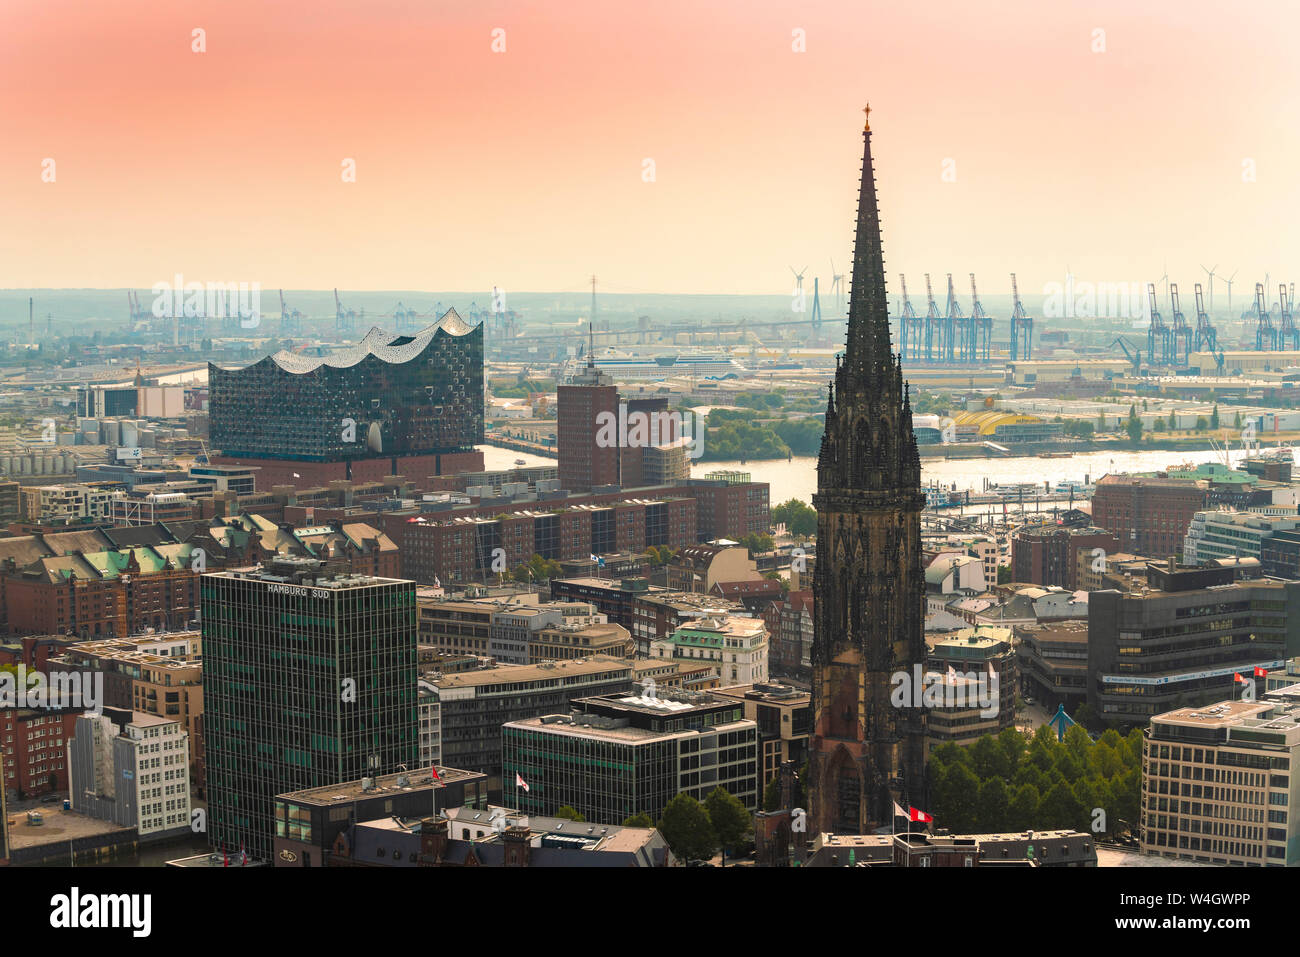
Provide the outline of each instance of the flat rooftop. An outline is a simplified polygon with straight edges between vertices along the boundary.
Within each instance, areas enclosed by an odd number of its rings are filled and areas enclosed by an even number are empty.
[[[1277,705],[1267,702],[1222,701],[1212,705],[1184,708],[1154,716],[1151,721],[1187,727],[1222,727],[1236,724],[1244,719],[1258,716],[1260,713],[1272,710]]]
[[[598,655],[588,657],[526,665],[502,665],[493,668],[449,674],[426,678],[439,689],[460,688],[550,680],[570,676],[590,675],[626,669],[630,676],[632,664],[629,660]]]
[[[410,773],[402,772],[378,776],[373,779],[373,787],[365,790],[362,779],[278,794],[277,800],[320,806],[327,806],[390,794],[428,790],[432,782],[429,772],[423,768]],[[441,784],[461,782],[484,777],[483,773],[437,766]],[[405,778],[406,784],[399,783]]]

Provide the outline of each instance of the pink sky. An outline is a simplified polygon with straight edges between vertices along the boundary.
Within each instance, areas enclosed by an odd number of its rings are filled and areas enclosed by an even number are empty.
[[[1233,299],[1266,270],[1285,280],[1300,253],[1297,8],[1290,3],[972,2],[661,0],[655,3],[489,0],[470,3],[327,0],[77,3],[60,0],[9,0],[0,7],[0,287],[146,287],[181,272],[189,281],[260,281],[265,288],[581,290],[594,272],[607,292],[789,293],[791,264],[829,282],[830,260],[847,267],[854,220],[863,103],[870,99],[890,291],[898,273],[979,274],[988,294],[1005,293],[1010,270],[1031,290],[1065,272],[1096,282],[1158,279],[1165,261],[1175,282],[1203,281],[1198,263],[1240,270]],[[206,30],[207,53],[190,52],[193,28]],[[506,53],[491,52],[491,30],[506,30]],[[343,159],[356,159],[357,182],[341,182]],[[57,182],[41,182],[43,159],[55,159]],[[656,182],[642,182],[642,159],[655,160]],[[807,53],[792,52],[794,29],[805,30]],[[1243,160],[1254,160],[1258,182],[1242,182]],[[1106,52],[1092,53],[1093,29],[1104,29]],[[956,183],[940,178],[947,158],[955,161]]]

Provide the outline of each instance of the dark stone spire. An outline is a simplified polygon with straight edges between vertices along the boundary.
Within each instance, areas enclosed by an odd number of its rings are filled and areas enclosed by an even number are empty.
[[[892,362],[885,276],[872,153],[868,106],[864,111],[869,118],[863,132],[864,150],[861,173],[850,296],[846,364],[856,387],[881,386]]]

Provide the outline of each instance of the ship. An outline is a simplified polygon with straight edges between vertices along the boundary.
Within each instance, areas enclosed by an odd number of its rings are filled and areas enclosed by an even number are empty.
[[[750,370],[729,354],[721,352],[694,352],[643,357],[606,350],[593,356],[593,362],[600,371],[608,374],[616,381],[653,381],[676,377],[689,377],[703,379],[719,380],[750,375]],[[587,364],[584,359],[570,359],[562,364],[559,374],[559,381],[567,381]]]

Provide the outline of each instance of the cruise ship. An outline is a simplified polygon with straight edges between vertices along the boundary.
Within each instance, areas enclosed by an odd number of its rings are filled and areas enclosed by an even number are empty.
[[[651,381],[680,376],[715,380],[749,375],[750,370],[727,353],[713,353],[695,352],[642,357],[607,350],[595,353],[594,362],[600,371],[608,374],[616,381]],[[565,382],[586,365],[586,359],[576,358],[562,363],[558,379]]]

